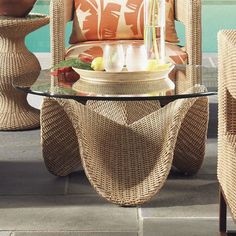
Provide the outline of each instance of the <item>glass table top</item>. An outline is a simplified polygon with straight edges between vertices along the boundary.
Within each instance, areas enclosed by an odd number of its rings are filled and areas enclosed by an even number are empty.
[[[50,70],[42,70],[38,75],[32,74],[19,78],[13,82],[13,86],[18,89],[27,93],[50,97],[73,99],[78,101],[97,100],[162,100],[204,96],[215,95],[217,92],[217,69],[212,67],[195,66],[187,65],[175,65],[169,76],[165,76],[161,77],[147,72],[140,74],[125,73],[118,77],[110,75],[106,72],[99,72],[97,75],[95,71],[91,72],[87,75],[80,74],[80,79],[76,81],[68,75],[62,74],[55,76],[51,75]],[[123,75],[127,77],[122,78]]]

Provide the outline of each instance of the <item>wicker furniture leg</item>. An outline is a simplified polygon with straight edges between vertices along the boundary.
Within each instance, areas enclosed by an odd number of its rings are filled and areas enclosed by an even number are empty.
[[[29,106],[26,99],[26,95],[15,90],[12,85],[13,81],[19,79],[26,80],[32,83],[37,79],[40,71],[40,66],[36,57],[25,47],[24,40],[26,35],[31,32],[48,23],[50,18],[42,15],[36,16],[29,16],[25,18],[18,18],[0,17],[0,90],[0,130],[14,130],[29,129],[39,127],[39,111]],[[28,76],[24,75],[28,73]]]
[[[176,146],[175,151],[173,165],[181,172],[187,175],[192,175],[197,173],[201,166],[204,158],[205,152],[205,147],[207,136],[208,125],[209,115],[209,103],[207,97],[202,97],[192,106],[183,121],[179,132]],[[194,84],[202,84],[202,74],[201,67],[187,65],[186,69],[177,71],[178,76],[176,78],[177,82],[176,91],[179,93],[184,93],[188,90],[192,88]]]
[[[219,202],[220,206],[219,219],[220,219],[219,223],[219,227],[220,235],[223,236],[235,236],[236,234],[236,230],[227,230],[227,206],[226,202],[225,197],[220,187],[219,194]]]
[[[134,205],[141,204],[147,201],[157,193],[162,187],[169,173],[172,164],[174,149],[181,123],[191,107],[200,99],[198,98],[183,99],[173,102],[162,108],[158,108],[154,111],[138,120],[134,120],[129,124],[124,124],[123,117],[116,117],[117,108],[127,112],[127,102],[110,102],[110,113],[112,119],[104,116],[93,110],[89,106],[84,106],[74,101],[56,100],[63,108],[70,119],[77,134],[82,162],[85,172],[90,182],[99,194],[111,202],[121,205]],[[104,107],[100,110],[104,111]]]
[[[63,109],[58,103],[57,101],[53,99],[45,98],[41,111],[41,140],[43,156],[47,169],[53,174],[57,176],[65,176],[71,173],[77,169],[81,166],[81,161],[79,152],[79,148],[77,136],[68,116]]]
[[[181,172],[187,175],[192,175],[197,173],[201,166],[204,159],[205,151],[205,147],[207,136],[208,125],[209,115],[209,106],[207,97],[202,97],[197,100],[189,110],[182,122],[179,132],[175,149],[174,156],[173,165]]]

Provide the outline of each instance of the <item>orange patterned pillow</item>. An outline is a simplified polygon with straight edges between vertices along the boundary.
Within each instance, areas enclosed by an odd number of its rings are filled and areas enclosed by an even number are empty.
[[[131,39],[142,39],[144,29],[143,20],[143,10],[144,0],[74,0],[75,7],[75,11],[73,25],[73,30],[70,39],[70,43],[73,44],[83,41],[98,40]],[[175,43],[179,41],[176,32],[174,22],[174,0],[166,0],[166,41]]]

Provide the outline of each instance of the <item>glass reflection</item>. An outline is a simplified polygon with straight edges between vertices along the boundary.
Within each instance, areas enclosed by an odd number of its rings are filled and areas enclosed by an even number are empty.
[[[99,89],[100,92],[92,91],[93,86],[99,87],[96,85],[90,85],[90,90],[86,92],[77,92],[71,88],[75,80],[71,80],[70,75],[69,77],[64,74],[62,74],[55,76],[51,75],[49,70],[42,70],[36,82],[31,86],[33,80],[30,82],[23,79],[14,81],[13,85],[17,88],[23,90],[28,93],[32,93],[45,96],[49,96],[65,98],[80,99],[89,100],[92,96],[94,100],[95,99],[106,99],[112,98],[123,99],[127,99],[131,98],[135,99],[155,99],[167,99],[176,98],[176,96],[183,97],[188,97],[199,96],[203,92],[199,93],[197,92],[196,88],[206,87],[205,92],[208,95],[212,94],[216,94],[217,82],[216,75],[217,77],[216,68],[205,68],[201,66],[191,66],[177,65],[173,71],[170,74],[171,81],[175,84],[175,88],[164,92],[162,91],[158,91],[158,87],[153,93],[147,93],[143,92],[130,94],[125,93],[121,94],[120,92],[118,93],[109,94],[110,88],[106,83],[103,89]],[[142,83],[137,86],[142,92]],[[151,82],[150,86],[153,84]],[[113,89],[114,92],[114,86]]]

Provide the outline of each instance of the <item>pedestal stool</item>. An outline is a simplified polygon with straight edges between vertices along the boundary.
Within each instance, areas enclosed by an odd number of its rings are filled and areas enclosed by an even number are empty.
[[[27,80],[28,82],[33,84],[40,72],[41,67],[36,56],[27,49],[24,42],[26,35],[35,30],[49,23],[49,17],[45,15],[35,14],[31,14],[23,18],[17,18],[0,16],[0,130],[19,130],[35,128],[39,126],[39,111],[29,105],[26,99],[26,94],[19,92],[11,85],[14,80]]]

